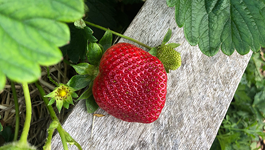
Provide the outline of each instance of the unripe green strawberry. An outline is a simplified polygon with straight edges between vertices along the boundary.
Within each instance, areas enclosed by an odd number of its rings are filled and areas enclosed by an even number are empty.
[[[169,45],[163,45],[159,47],[157,51],[157,56],[161,61],[163,64],[166,70],[174,70],[178,69],[181,65],[181,57],[179,52],[175,51],[173,47]]]
[[[104,110],[115,117],[130,122],[151,123],[158,118],[164,106],[166,98],[167,88],[167,75],[163,65],[159,59],[151,55],[147,52],[129,43],[119,43],[109,48],[103,55],[100,62],[98,76],[95,78],[93,86],[93,95],[98,105]]]

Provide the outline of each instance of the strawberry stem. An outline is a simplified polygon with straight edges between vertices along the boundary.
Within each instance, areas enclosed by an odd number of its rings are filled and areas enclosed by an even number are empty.
[[[22,85],[24,93],[26,108],[26,116],[24,125],[23,130],[21,134],[20,141],[18,141],[22,144],[27,143],[27,139],[30,127],[31,119],[32,109],[31,105],[31,101],[28,85],[25,81],[23,84],[22,82]]]
[[[47,67],[47,76],[52,83],[54,83],[58,88],[59,84],[51,78],[50,74],[49,67]]]
[[[98,25],[92,23],[87,21],[85,21],[86,24],[97,28],[105,31],[109,30],[111,33],[118,36],[134,42],[148,49],[149,50],[151,50],[151,47],[140,42],[139,41],[127,36],[123,35],[119,33],[108,29]]]
[[[51,117],[53,121],[58,121],[59,123],[59,121],[58,117],[57,117],[55,112],[52,106],[48,105],[49,101],[47,97],[43,97],[46,95],[44,90],[39,83],[40,82],[35,82],[35,84],[39,91],[41,95],[46,106],[47,107]],[[68,150],[67,141],[65,137],[65,135],[63,131],[64,131],[61,125],[62,124],[58,124],[57,130],[61,138],[64,150]]]
[[[11,81],[12,92],[14,100],[15,106],[15,108],[16,112],[15,110],[16,116],[16,123],[15,128],[14,141],[16,141],[18,136],[19,128],[19,107],[18,100],[16,92],[15,86],[13,81]]]

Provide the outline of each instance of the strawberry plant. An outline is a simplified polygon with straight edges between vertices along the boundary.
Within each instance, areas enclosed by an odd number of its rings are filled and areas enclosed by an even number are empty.
[[[1,65],[0,74],[0,90],[3,89],[6,82],[6,76],[11,80],[22,83],[25,98],[26,110],[26,117],[23,129],[19,141],[6,145],[0,149],[36,149],[27,143],[27,138],[30,126],[32,108],[28,84],[30,82],[36,81],[41,75],[40,65],[49,66],[58,63],[62,58],[62,54],[58,47],[67,44],[69,41],[70,33],[68,27],[64,22],[72,22],[81,18],[84,13],[84,4],[82,0],[77,0],[69,2],[61,0],[52,1],[50,0],[45,1],[25,0],[19,1],[15,0],[11,1],[7,0],[0,0],[0,22],[1,26],[0,28],[1,46],[0,67]]]
[[[116,118],[131,122],[150,123],[158,119],[166,100],[167,80],[167,73],[180,67],[181,63],[180,54],[174,50],[180,44],[172,43],[167,44],[172,34],[170,28],[163,40],[155,47],[151,47],[141,42],[106,28],[119,29],[121,24],[126,24],[124,17],[119,21],[114,19],[114,9],[106,9],[110,7],[114,8],[114,0],[74,0],[70,1],[62,0],[45,0],[41,1],[31,0],[0,0],[0,67],[0,91],[4,89],[7,80],[11,83],[16,113],[16,125],[13,143],[5,144],[1,149],[37,149],[27,142],[31,119],[32,109],[30,90],[28,84],[37,88],[52,120],[48,130],[48,136],[43,149],[51,149],[51,140],[55,129],[60,134],[64,149],[68,149],[67,143],[76,145],[79,150],[83,148],[63,129],[55,110],[52,106],[55,102],[59,114],[63,107],[67,109],[76,101],[84,99],[88,113],[93,113],[100,107]],[[225,54],[230,55],[236,50],[241,54],[247,54],[251,48],[255,53],[264,44],[263,15],[264,1],[260,0],[249,1],[245,0],[238,1],[216,0],[212,1],[174,0],[166,0],[169,7],[175,6],[176,12],[176,21],[179,27],[184,26],[185,36],[191,45],[199,45],[202,52],[208,56],[216,55],[220,47]],[[51,74],[48,66],[57,64],[63,60],[65,64],[70,66],[76,71],[77,75],[71,75],[69,80],[59,84]],[[26,115],[23,130],[18,141],[19,117],[19,105],[14,82],[20,83],[23,89],[26,108]],[[253,112],[259,120],[263,117],[263,112],[261,103],[262,93],[254,97]],[[116,37],[125,38],[146,48],[148,52],[128,43],[115,44],[112,39]],[[45,69],[50,83],[41,84],[41,73]],[[255,121],[241,130],[246,131],[247,135],[252,135],[248,129],[256,126]],[[122,4],[133,4],[142,0],[122,0]],[[48,94],[43,87],[45,84],[54,90]],[[237,139],[238,134],[232,134],[232,140]],[[262,86],[264,82],[257,82],[255,86]],[[262,135],[255,130],[255,135]],[[257,78],[250,78],[251,82]]]
[[[100,87],[94,84],[105,74],[100,64],[104,62],[105,58],[110,51],[108,48],[113,44],[112,40],[113,34],[125,38],[145,47],[150,50],[151,55],[143,50],[132,45],[122,46],[125,54],[132,46],[135,51],[139,52],[138,56],[133,62],[137,60],[141,67],[136,66],[140,73],[136,74],[135,78],[141,78],[143,73],[149,73],[160,78],[151,78],[152,83],[149,84],[146,77],[139,81],[133,83],[135,86],[139,84],[138,90],[143,90],[149,87],[148,92],[143,95],[144,91],[140,91],[136,97],[143,98],[139,105],[143,103],[148,103],[148,107],[136,106],[142,110],[137,110],[139,114],[139,118],[133,121],[148,123],[155,121],[158,117],[165,103],[166,89],[166,82],[167,78],[165,68],[167,71],[178,68],[181,62],[179,53],[175,53],[174,48],[179,44],[171,44],[165,45],[171,36],[171,29],[166,35],[161,46],[156,48],[152,48],[136,40],[105,28],[87,21],[82,21],[88,17],[82,15],[88,10],[82,1],[74,1],[71,3],[67,3],[63,0],[39,2],[33,1],[28,2],[23,5],[19,5],[19,1],[0,1],[1,6],[2,32],[2,37],[8,37],[3,39],[1,52],[6,55],[2,55],[0,64],[6,67],[0,69],[1,89],[3,89],[6,81],[6,77],[13,81],[22,83],[24,93],[26,108],[26,117],[22,133],[19,141],[16,141],[18,135],[16,126],[14,142],[4,145],[1,149],[37,149],[26,142],[31,120],[32,109],[28,83],[33,81],[39,91],[53,121],[48,129],[48,137],[43,149],[51,149],[51,143],[52,135],[56,128],[60,135],[64,149],[68,149],[67,143],[75,144],[80,149],[82,149],[78,143],[63,129],[55,112],[51,104],[56,103],[59,114],[63,106],[68,109],[70,104],[73,104],[73,99],[79,96],[74,92],[87,87],[87,89],[80,95],[79,99],[86,99],[87,112],[92,113],[98,108],[100,98],[96,96],[102,94],[100,91],[92,92],[92,87]],[[47,68],[47,77],[56,87],[53,92],[46,94],[39,82],[35,82],[40,76],[40,65],[45,65],[47,66],[58,63],[62,58],[62,54],[69,57],[69,62],[66,58],[64,61],[75,69],[78,74],[72,77],[66,84],[58,83],[51,77],[49,68]],[[103,37],[99,41],[93,34],[93,30],[85,24],[106,31]],[[12,24],[16,29],[21,29],[21,33],[11,30],[6,27]],[[165,58],[173,60],[164,65],[158,60]],[[125,114],[132,113],[125,110],[115,110],[121,114]],[[8,44],[12,44],[12,53],[7,53]],[[7,61],[11,57],[16,56],[16,60],[12,62]],[[124,86],[120,84],[121,88],[126,89],[132,82]],[[127,102],[127,107],[133,107],[134,103]],[[154,95],[153,100],[147,100],[147,96],[151,96]],[[46,24],[51,24],[52,30],[48,29]],[[16,89],[13,92],[14,99],[16,99]],[[55,12],[54,7],[61,8]],[[72,22],[67,25],[61,22]],[[59,46],[63,46],[61,49],[62,53],[59,51]],[[122,74],[123,78],[129,74]],[[13,14],[8,17],[4,17],[11,13]],[[31,38],[26,38],[27,35],[31,35]],[[106,107],[111,108],[105,104],[102,108]],[[154,105],[156,109],[152,108],[152,113],[150,110]],[[167,54],[173,54],[177,55],[168,56]],[[116,117],[125,120],[112,113]],[[149,117],[145,121],[143,117]],[[65,11],[68,9],[72,9],[72,11]],[[81,42],[81,45],[74,45]],[[15,86],[12,81],[12,88]],[[100,59],[104,53],[104,58]],[[75,64],[80,61],[83,63]],[[76,55],[72,54],[77,51]],[[94,100],[94,96],[97,101],[98,103]],[[16,118],[20,119],[17,114]],[[14,6],[12,10],[10,6]],[[11,9],[3,9],[7,7]],[[137,59],[141,59],[140,63]],[[126,97],[118,97],[121,99]],[[86,59],[89,63],[85,62]],[[47,97],[51,98],[50,101]]]

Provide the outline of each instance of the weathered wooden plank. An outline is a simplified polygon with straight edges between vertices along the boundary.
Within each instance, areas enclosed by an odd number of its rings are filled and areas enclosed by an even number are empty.
[[[244,71],[251,56],[251,53],[244,56],[235,53],[231,56],[226,56],[220,52],[213,57],[208,57],[202,54],[197,46],[193,47],[189,45],[184,36],[183,29],[178,28],[174,19],[174,8],[168,8],[166,5],[166,0],[147,0],[145,4],[133,21],[125,34],[151,46],[156,46],[161,43],[163,37],[170,27],[173,31],[173,35],[170,42],[178,42],[183,44],[175,50],[180,51],[182,58],[182,65],[179,69],[168,74],[168,91],[166,104],[159,119],[151,124],[130,123],[119,120],[109,115],[101,109],[96,112],[104,115],[105,113],[106,117],[96,118],[93,131],[93,138],[90,140],[90,136],[92,121],[92,115],[86,113],[84,100],[77,104],[72,113],[62,127],[79,142],[84,149],[108,150],[141,149],[163,149],[167,150],[174,149],[182,150],[191,149],[209,149],[215,137],[219,127],[227,110]],[[52,145],[53,149],[63,149],[58,133],[53,139]],[[76,149],[73,145],[70,149]]]

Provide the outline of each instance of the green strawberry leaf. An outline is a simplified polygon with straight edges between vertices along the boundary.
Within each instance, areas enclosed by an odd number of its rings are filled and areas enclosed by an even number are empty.
[[[103,53],[103,52],[100,46],[96,43],[91,43],[88,45],[88,49],[87,47],[88,51],[87,56],[89,63],[95,66],[98,66]]]
[[[167,0],[167,5],[170,7],[174,7],[178,1],[179,0]]]
[[[207,56],[213,56],[219,51],[220,47],[224,54],[228,55],[232,55],[236,48],[238,53],[242,55],[247,54],[251,50],[255,52],[259,50],[261,46],[265,46],[265,27],[264,29],[265,19],[264,15],[265,13],[265,2],[260,0],[209,0],[205,1],[201,0],[167,0],[168,5],[171,6],[175,5],[175,16],[177,24],[180,27],[184,26],[184,33],[187,40],[191,45],[199,45],[200,50]]]
[[[90,113],[94,113],[99,107],[95,101],[94,97],[93,96],[92,94],[90,97],[86,99],[86,104],[87,112]]]
[[[68,1],[64,0],[48,0],[44,1],[28,0],[0,0],[0,52],[0,65],[1,67],[0,72],[4,73],[9,78],[17,82],[32,82],[38,79],[41,74],[40,65],[50,66],[57,63],[62,60],[62,55],[58,47],[66,44],[69,40],[69,30],[66,24],[61,22],[71,22],[80,19],[84,13],[84,5],[83,0]],[[3,80],[3,75],[1,75],[1,80]]]
[[[161,45],[165,45],[170,39],[172,35],[172,30],[170,29],[169,28],[165,36],[164,37],[164,38]]]
[[[76,100],[87,99],[92,95],[92,89],[90,88],[88,89],[81,94],[81,96]]]
[[[79,75],[94,75],[94,72],[96,68],[94,68],[96,67],[87,63],[80,63],[76,65],[71,65]]]
[[[6,83],[6,79],[4,74],[0,71],[0,93],[2,90],[2,88],[3,90]]]
[[[93,42],[97,42],[97,39],[92,35],[93,31],[88,27],[84,27],[84,29],[81,29],[76,27],[72,24],[67,25],[69,26],[71,33],[71,39],[69,44],[62,47],[61,48],[61,49],[65,56],[67,54],[69,58],[72,62],[77,63],[81,58],[81,60],[85,58],[85,53],[86,55],[88,41]]]
[[[99,42],[99,43],[103,48],[103,54],[110,46],[111,48],[112,42],[112,32],[111,34],[110,30],[107,30]]]
[[[147,52],[154,56],[156,57],[157,55],[157,48],[153,47],[153,49],[152,47],[150,51]]]
[[[95,43],[98,41],[92,34],[93,34],[93,30],[91,28],[87,27],[84,28],[85,33],[84,31],[86,39],[90,42]]]
[[[75,89],[75,90],[79,90],[85,87],[90,84],[90,83],[93,79],[92,76],[88,75],[77,75],[73,76],[68,82],[67,85]]]
[[[87,90],[85,90],[77,100],[77,101],[83,99],[88,99],[92,94],[92,92],[93,82],[90,82],[89,87]]]

